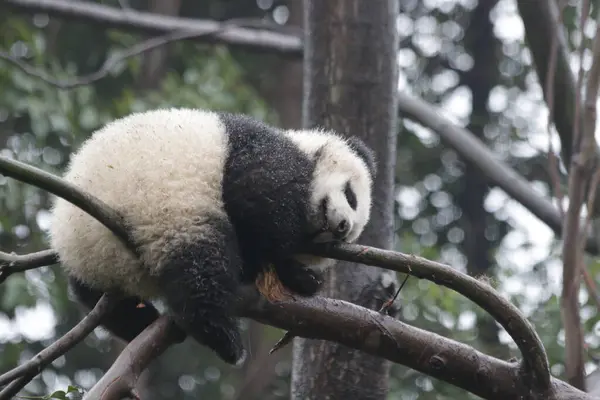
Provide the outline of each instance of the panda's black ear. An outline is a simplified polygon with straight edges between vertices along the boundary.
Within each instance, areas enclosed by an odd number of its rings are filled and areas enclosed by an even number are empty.
[[[355,136],[352,136],[347,139],[348,144],[352,149],[366,164],[372,177],[374,178],[376,174],[376,157],[374,151],[370,148],[359,138]]]

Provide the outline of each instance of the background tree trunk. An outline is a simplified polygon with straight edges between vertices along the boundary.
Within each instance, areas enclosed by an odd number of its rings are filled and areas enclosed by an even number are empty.
[[[492,116],[487,107],[491,91],[499,82],[499,46],[493,31],[494,27],[490,18],[490,12],[497,5],[497,0],[480,1],[470,15],[470,21],[465,30],[465,47],[473,59],[474,67],[462,74],[461,83],[470,89],[472,96],[472,110],[468,129],[484,142],[488,141],[484,134],[484,128],[491,123]],[[485,231],[497,229],[499,237],[503,237],[495,219],[485,208],[485,200],[490,188],[487,180],[476,165],[466,162],[463,186],[457,194],[458,203],[462,211],[461,225],[465,234],[462,249],[467,259],[467,272],[474,277],[485,276],[491,278],[496,276],[495,265],[492,255],[493,248],[501,238],[493,238]],[[486,314],[477,317],[478,338],[485,346],[486,353],[505,359],[509,357],[508,348],[501,343],[498,335],[500,328],[493,318]]]
[[[307,128],[321,126],[361,138],[377,152],[378,172],[375,183],[371,221],[359,241],[364,244],[390,249],[393,243],[393,196],[397,125],[397,62],[398,36],[395,25],[398,6],[397,0],[371,2],[360,0],[308,0],[304,2],[305,32],[303,125]],[[334,343],[312,340],[296,339],[294,343],[294,355],[291,392],[294,399],[384,399],[387,393],[390,364],[379,359]],[[379,269],[362,266],[344,266],[329,270],[323,295],[344,299],[373,309],[380,306],[396,288],[396,275],[382,273]]]
[[[138,84],[141,90],[158,88],[161,83],[167,70],[167,63],[170,50],[170,45],[164,45],[141,55],[142,58],[140,74],[138,78]],[[181,5],[181,0],[151,0],[147,11],[168,16],[178,16]]]

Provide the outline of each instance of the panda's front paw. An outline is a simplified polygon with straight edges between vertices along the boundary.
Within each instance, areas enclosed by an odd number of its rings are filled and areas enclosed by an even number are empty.
[[[324,281],[324,276],[320,273],[306,267],[297,261],[293,260],[287,260],[282,264],[276,266],[277,274],[281,282],[284,286],[295,294],[308,297],[316,294],[321,287]]]

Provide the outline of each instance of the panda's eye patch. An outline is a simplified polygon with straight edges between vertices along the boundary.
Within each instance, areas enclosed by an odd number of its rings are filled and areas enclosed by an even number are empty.
[[[326,197],[321,200],[321,207],[320,205],[321,210],[320,210],[322,215],[325,220],[327,220],[327,206],[329,203],[329,198]]]
[[[344,193],[347,201],[350,206],[353,210],[356,210],[357,206],[357,200],[355,192],[353,191],[351,187],[350,182],[347,182],[345,188]]]
[[[326,198],[323,198],[320,204],[320,212],[324,221],[326,225],[328,220],[327,215],[328,201],[329,201],[328,197],[324,197]]]

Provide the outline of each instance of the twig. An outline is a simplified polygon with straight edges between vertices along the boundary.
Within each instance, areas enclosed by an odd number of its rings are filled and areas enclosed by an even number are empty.
[[[381,313],[386,314],[389,309],[393,304],[397,298],[400,293],[400,292],[406,283],[410,275],[406,274],[405,278],[397,290],[393,297],[385,302],[384,303],[378,312]]]
[[[39,69],[24,62],[19,59],[14,57],[7,53],[0,51],[0,59],[3,59],[15,65],[29,75],[38,78],[51,85],[64,90],[70,89],[85,85],[88,85],[105,77],[109,74],[115,65],[125,60],[169,43],[186,39],[197,38],[202,36],[213,35],[224,32],[228,29],[245,24],[255,24],[257,20],[253,19],[238,18],[240,19],[232,19],[221,24],[212,30],[204,32],[190,31],[178,31],[170,32],[162,36],[151,38],[114,54],[105,60],[100,69],[90,74],[70,80],[57,80],[49,76]]]
[[[493,316],[507,331],[519,346],[528,367],[534,371],[541,384],[549,385],[548,361],[541,342],[532,327],[516,307],[499,295],[493,288],[478,281],[447,266],[418,257],[363,246],[341,245],[333,248],[316,247],[311,253],[333,257],[341,260],[352,261],[386,268],[410,274],[449,287],[473,301]],[[44,189],[71,202],[97,219],[108,228],[114,227],[127,233],[120,218],[104,203],[63,180],[37,168],[2,157],[0,157],[0,172]],[[135,249],[133,244],[126,236],[125,243]]]
[[[295,334],[291,333],[291,331],[287,331],[281,339],[276,342],[274,346],[270,349],[269,354],[272,354],[277,351],[289,344],[291,343],[296,336]]]
[[[222,31],[222,23],[216,21],[168,16],[129,9],[125,10],[118,8],[90,2],[82,2],[50,0],[1,0],[0,6],[8,7],[32,14],[47,13],[52,16],[69,18],[110,27],[131,30],[135,30],[145,33],[155,33],[162,34],[176,31],[195,32],[201,40],[226,43],[231,46],[239,46],[261,51],[301,57],[302,53],[302,41],[300,35],[280,33],[266,28],[264,24],[260,24],[258,29],[234,27]]]
[[[0,386],[11,382],[0,393],[0,400],[6,400],[10,399],[15,395],[30,381],[47,366],[59,357],[67,352],[83,339],[99,325],[103,316],[113,308],[119,299],[119,295],[115,294],[104,294],[93,309],[75,326],[68,332],[59,339],[39,353],[27,362],[7,372],[0,377]]]
[[[84,400],[119,400],[133,391],[139,377],[151,361],[159,356],[170,346],[180,341],[180,330],[170,317],[161,316],[127,345],[104,375],[84,396]]]
[[[581,269],[582,269],[582,274],[587,287],[588,291],[592,298],[595,304],[598,311],[600,311],[600,293],[598,289],[594,279],[589,272],[584,264]]]
[[[44,250],[39,252],[22,255],[11,254],[11,253],[0,252],[0,283],[4,282],[12,273],[21,272],[31,269],[54,264],[59,261],[55,252],[51,250]]]

